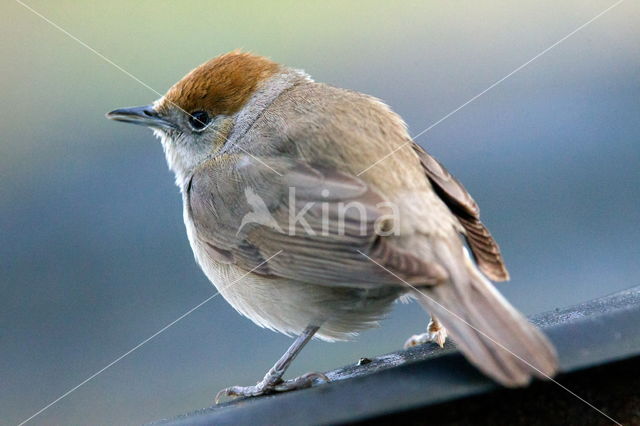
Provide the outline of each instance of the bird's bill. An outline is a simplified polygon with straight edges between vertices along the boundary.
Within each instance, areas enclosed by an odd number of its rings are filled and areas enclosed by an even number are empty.
[[[153,107],[153,105],[145,105],[147,106],[132,107],[116,109],[106,114],[106,117],[113,120],[141,125],[153,128],[165,128],[172,129],[176,127],[173,124],[159,116]]]

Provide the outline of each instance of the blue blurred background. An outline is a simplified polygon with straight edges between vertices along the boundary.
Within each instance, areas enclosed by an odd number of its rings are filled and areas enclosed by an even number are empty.
[[[159,144],[147,130],[106,121],[103,114],[113,108],[148,103],[158,96],[12,0],[0,4],[0,123],[2,130],[0,149],[0,424],[19,423],[215,292],[194,262],[182,224],[181,201]],[[519,308],[529,314],[577,303],[640,283],[640,2],[626,1],[417,139],[463,181],[482,207],[483,218],[503,248],[513,281],[497,286]],[[200,62],[235,48],[244,48],[307,71],[318,80],[365,92],[383,99],[404,117],[415,135],[611,5],[613,1],[427,2],[315,2],[88,2],[29,0],[29,5],[161,93]],[[290,344],[290,339],[257,327],[233,311],[222,298],[216,298],[34,419],[31,424],[137,424],[208,406],[217,390],[228,385],[255,383]],[[381,328],[364,333],[355,343],[311,343],[294,364],[289,375],[329,369],[400,348],[406,337],[425,328],[427,318],[416,305],[399,305]]]

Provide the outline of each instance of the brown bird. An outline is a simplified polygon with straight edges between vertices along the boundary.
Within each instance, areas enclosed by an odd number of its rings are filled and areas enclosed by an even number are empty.
[[[448,333],[468,360],[486,374],[506,386],[525,386],[533,376],[549,379],[557,370],[556,353],[547,339],[499,294],[488,280],[501,281],[509,279],[498,245],[480,220],[478,206],[459,181],[409,137],[405,123],[381,101],[370,96],[312,81],[308,74],[251,54],[236,51],[214,58],[193,70],[150,106],[112,110],[108,118],[151,127],[162,142],[166,157],[183,197],[185,227],[196,260],[208,278],[234,308],[260,326],[297,337],[292,346],[256,386],[232,386],[218,395],[253,396],[309,386],[324,375],[315,372],[285,382],[282,377],[292,360],[313,336],[328,341],[349,339],[362,330],[375,326],[399,297],[413,297],[432,315],[427,332],[408,339],[406,346],[434,341],[442,347]],[[461,238],[465,237],[472,259]]]

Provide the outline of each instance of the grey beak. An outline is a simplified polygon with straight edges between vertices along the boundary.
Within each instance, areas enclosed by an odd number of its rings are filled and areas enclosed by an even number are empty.
[[[176,127],[170,122],[160,117],[153,107],[153,105],[146,105],[146,106],[123,108],[114,110],[106,114],[106,117],[113,120],[141,125],[153,128],[164,128],[175,129]]]

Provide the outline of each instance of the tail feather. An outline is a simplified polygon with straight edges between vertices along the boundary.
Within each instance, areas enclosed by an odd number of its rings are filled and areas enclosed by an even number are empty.
[[[503,385],[512,387],[526,385],[532,377],[549,378],[557,372],[557,357],[553,346],[537,327],[532,324],[500,295],[490,282],[480,273],[467,254],[461,248],[442,242],[436,245],[435,255],[450,274],[450,282],[440,285],[420,289],[420,293],[416,296],[423,307],[438,318],[454,341],[467,358],[482,371]]]

